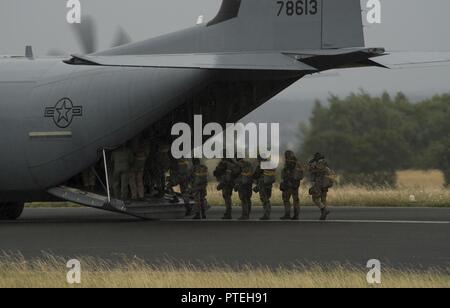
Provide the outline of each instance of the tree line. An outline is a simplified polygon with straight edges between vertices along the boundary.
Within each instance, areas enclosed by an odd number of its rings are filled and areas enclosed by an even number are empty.
[[[393,98],[387,92],[380,96],[372,96],[362,91],[343,98],[336,96],[331,96],[326,105],[317,100],[308,124],[301,124],[300,131],[300,143],[299,154],[305,161],[312,153],[319,152],[325,154],[333,168],[341,174],[342,182],[346,183],[370,185],[394,185],[396,171],[406,169],[440,169],[444,173],[447,185],[450,185],[450,94],[440,95],[415,103],[410,101],[403,93],[399,93]]]

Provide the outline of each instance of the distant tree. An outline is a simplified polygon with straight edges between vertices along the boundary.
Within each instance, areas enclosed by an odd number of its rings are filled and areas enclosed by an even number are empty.
[[[450,183],[450,133],[447,137],[438,141],[434,141],[426,150],[424,156],[429,161],[426,161],[426,166],[429,168],[436,168],[442,170],[446,181],[447,187]]]
[[[450,184],[450,94],[435,96],[429,100],[418,103],[416,107],[416,120],[419,127],[417,131],[416,143],[412,145],[415,154],[414,165],[420,168],[432,169],[436,168],[442,170],[445,176],[446,184]]]
[[[446,175],[447,183],[450,183],[450,145],[450,95],[436,96],[431,99],[417,104],[411,103],[403,93],[398,93],[393,100],[387,92],[380,97],[373,97],[363,91],[359,93],[354,93],[343,99],[333,95],[329,98],[327,107],[317,100],[309,125],[301,125],[301,136],[300,157],[305,160],[316,152],[321,152],[325,154],[334,168],[342,174],[345,182],[381,185],[392,185],[395,181],[395,174],[396,170],[407,168],[438,168],[443,170]]]

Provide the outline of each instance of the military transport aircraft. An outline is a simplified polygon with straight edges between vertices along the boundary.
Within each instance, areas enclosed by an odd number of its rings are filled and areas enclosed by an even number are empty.
[[[105,150],[118,147],[145,131],[150,132],[155,140],[168,139],[172,124],[178,122],[192,123],[195,114],[202,114],[205,121],[224,124],[237,121],[306,75],[332,69],[383,66],[370,59],[386,54],[384,48],[365,48],[360,0],[279,0],[224,0],[216,17],[207,23],[194,26],[188,29],[144,41],[124,45],[107,50],[62,58],[36,58],[28,47],[24,57],[0,57],[0,219],[16,219],[21,215],[25,202],[67,200],[90,206],[146,218],[165,218],[165,208],[131,204],[105,196],[85,192],[72,188],[68,184],[72,178],[105,158],[105,173],[107,173]],[[109,191],[109,185],[106,177],[105,191]]]

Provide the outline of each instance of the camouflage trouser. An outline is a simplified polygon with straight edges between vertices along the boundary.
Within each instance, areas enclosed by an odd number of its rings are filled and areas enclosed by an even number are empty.
[[[207,199],[206,201],[207,192],[206,188],[204,189],[202,189],[194,191],[193,194],[195,202],[195,208],[194,212],[196,215],[205,213],[206,211]]]
[[[260,185],[259,187],[259,191],[260,199],[264,209],[264,216],[269,217],[270,217],[271,213],[271,204],[270,200],[272,196],[272,185]]]
[[[249,218],[250,216],[252,206],[252,202],[251,200],[253,191],[251,187],[247,188],[240,188],[238,192],[240,201],[241,201],[242,213],[242,218]]]
[[[178,186],[178,177],[171,175],[168,178],[166,189],[170,194],[174,194],[174,187]]]
[[[310,193],[312,197],[312,199],[314,204],[321,209],[323,209],[327,207],[327,197],[328,189],[326,189],[319,187],[313,187],[310,189]]]
[[[224,185],[222,189],[222,194],[224,201],[226,209],[225,216],[231,216],[232,212],[232,202],[233,186],[225,185]]]
[[[143,200],[145,192],[144,185],[144,169],[136,169],[131,171],[130,172],[129,184],[131,193],[131,198],[134,200],[139,198]]]
[[[188,204],[190,201],[189,181],[188,179],[187,179],[181,179],[179,184],[180,188],[180,192],[184,203]]]
[[[125,200],[128,198],[129,176],[129,172],[125,170],[115,170],[113,173],[112,179],[113,185],[113,191],[114,195],[116,198],[120,198],[121,200]]]
[[[155,176],[153,180],[154,180],[155,187],[158,192],[162,194],[163,193],[166,191],[166,180],[165,171],[159,168],[155,170],[154,174]]]
[[[146,192],[152,194],[154,190],[154,182],[150,169],[146,168],[145,167],[144,174],[144,183]]]
[[[298,214],[300,210],[299,188],[295,189],[290,188],[282,192],[282,197],[285,209],[285,213],[287,217],[291,215],[291,197],[293,201],[294,214]]]

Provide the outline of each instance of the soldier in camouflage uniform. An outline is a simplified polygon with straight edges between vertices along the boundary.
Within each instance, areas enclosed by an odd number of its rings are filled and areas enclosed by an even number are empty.
[[[179,185],[178,168],[177,160],[175,159],[171,159],[169,171],[169,176],[167,179],[167,186],[166,190],[169,191],[167,192],[173,195],[175,194],[175,192],[174,188]]]
[[[226,209],[225,213],[222,219],[227,220],[232,220],[232,196],[236,178],[240,173],[240,169],[236,162],[231,159],[227,159],[225,155],[216,168],[213,174],[216,178],[218,182],[217,190],[222,192],[223,197]]]
[[[166,173],[169,171],[171,162],[170,150],[170,146],[166,144],[161,144],[159,147],[157,152],[152,163],[152,177],[155,184],[155,187],[158,192],[158,197],[163,197],[166,191]]]
[[[300,212],[300,205],[299,190],[301,181],[304,177],[304,170],[301,164],[297,160],[295,154],[291,151],[286,151],[285,156],[285,166],[282,171],[280,189],[282,192],[282,197],[285,209],[285,215],[280,220],[298,220]],[[291,197],[293,202],[294,213],[293,217],[291,217]]]
[[[146,194],[150,197],[152,197],[157,192],[155,192],[153,176],[152,171],[153,173],[153,168],[155,152],[155,147],[153,142],[154,141],[149,139],[147,143],[147,148],[148,156],[145,164],[144,173],[144,182]]]
[[[261,167],[261,163],[269,160],[265,159],[261,158],[263,157],[258,157],[258,161],[259,163],[256,169],[253,177],[256,183],[254,190],[254,192],[259,193],[260,197],[264,210],[264,215],[259,220],[270,220],[271,214],[271,204],[270,200],[272,196],[272,192],[273,186],[276,180],[276,169],[264,170]]]
[[[309,193],[312,197],[314,204],[320,208],[321,212],[320,220],[325,220],[330,213],[330,212],[327,208],[327,195],[329,188],[333,187],[333,182],[331,178],[331,174],[332,172],[327,163],[324,156],[320,153],[316,153],[313,159],[309,163],[309,170],[311,178],[312,187],[310,189]]]
[[[143,200],[145,195],[144,180],[144,175],[146,163],[149,153],[149,149],[146,142],[137,138],[133,142],[132,148],[133,148],[134,159],[131,167],[130,174],[130,183],[129,183],[131,194],[131,199],[136,200],[138,199]]]
[[[235,182],[235,186],[234,190],[238,192],[241,203],[242,211],[242,215],[239,220],[249,220],[251,212],[252,204],[251,200],[253,191],[252,189],[253,183],[253,167],[251,163],[243,159],[237,158],[238,164],[240,169],[240,173]]]
[[[113,165],[113,174],[112,178],[113,186],[113,192],[115,197],[124,200],[128,199],[129,176],[130,168],[133,162],[134,156],[130,148],[126,146],[122,146],[112,152],[111,160]]]
[[[194,159],[193,162],[194,166],[193,166],[191,186],[191,190],[193,194],[195,202],[195,215],[193,219],[206,219],[206,210],[207,202],[206,198],[207,194],[208,176],[208,169],[205,165],[201,164],[200,159]]]
[[[190,205],[190,192],[189,183],[191,172],[189,161],[186,159],[183,158],[179,159],[173,159],[171,163],[169,180],[168,183],[168,191],[174,194],[174,187],[179,186],[182,199],[186,206],[186,216],[190,216],[192,209]]]

